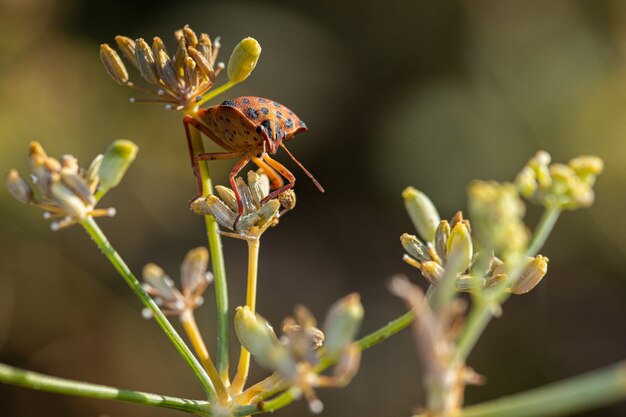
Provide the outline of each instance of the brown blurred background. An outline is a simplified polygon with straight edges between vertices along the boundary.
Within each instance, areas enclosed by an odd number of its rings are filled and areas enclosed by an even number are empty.
[[[98,57],[98,46],[119,34],[150,39],[160,34],[172,50],[173,31],[188,22],[195,30],[222,36],[222,61],[242,37],[253,36],[264,46],[260,62],[249,80],[226,94],[266,96],[286,104],[305,120],[311,130],[292,142],[291,149],[328,190],[323,196],[283,154],[277,156],[298,175],[298,208],[265,236],[261,250],[259,311],[276,324],[299,302],[309,306],[321,320],[331,302],[352,291],[361,292],[366,314],[363,332],[373,330],[404,311],[403,304],[388,293],[385,286],[391,274],[404,273],[423,285],[422,277],[401,262],[400,233],[413,231],[399,194],[408,184],[428,192],[445,218],[465,207],[465,186],[471,178],[509,180],[537,149],[547,149],[558,162],[586,152],[604,157],[607,169],[598,182],[596,204],[589,210],[564,214],[543,252],[551,259],[549,276],[531,294],[510,299],[503,317],[491,323],[468,363],[488,378],[487,386],[467,390],[469,404],[551,382],[623,359],[626,352],[626,220],[623,209],[626,199],[626,3],[622,1],[509,0],[342,2],[146,1],[0,0],[0,172],[15,167],[25,172],[28,141],[38,139],[53,156],[71,151],[86,164],[116,138],[133,139],[140,147],[139,157],[124,181],[102,204],[116,206],[119,215],[99,223],[135,272],[148,262],[157,262],[175,277],[186,250],[205,243],[202,220],[189,212],[187,202],[195,193],[179,112],[168,112],[156,105],[128,104],[132,91],[115,85],[105,74]],[[79,227],[52,233],[38,210],[24,207],[0,190],[0,361],[50,374],[92,382],[180,396],[201,396],[193,377],[155,325],[140,318],[141,306]],[[361,371],[350,386],[342,390],[319,390],[328,416],[407,416],[421,401],[419,366],[410,334],[405,332],[365,353]],[[0,385],[0,417],[170,416],[178,413],[134,405],[58,396]],[[243,302],[246,245],[226,239],[225,248],[232,308]],[[215,306],[210,293],[197,316],[214,352]],[[223,183],[232,160],[211,164],[216,183]],[[282,416],[307,415],[306,405],[302,401],[277,413]],[[626,416],[623,404],[584,415]],[[530,207],[527,221],[533,226],[540,212]],[[255,368],[255,379],[265,373]]]

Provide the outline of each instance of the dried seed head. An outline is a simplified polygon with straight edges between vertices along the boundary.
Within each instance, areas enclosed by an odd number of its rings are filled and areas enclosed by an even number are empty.
[[[545,276],[547,272],[549,258],[539,255],[533,258],[530,258],[528,264],[520,276],[511,289],[511,292],[515,294],[523,294],[532,290],[541,280]]]
[[[438,282],[443,278],[445,274],[445,270],[442,266],[437,263],[433,261],[427,261],[421,263],[421,267],[422,275],[433,285],[437,285]]]
[[[16,169],[11,169],[6,176],[5,182],[8,190],[14,198],[23,203],[28,204],[34,201],[33,194],[32,190],[28,184],[19,174]]]
[[[261,46],[254,38],[248,37],[239,42],[233,51],[229,60],[227,69],[228,77],[231,81],[236,83],[244,81],[251,73],[255,67],[261,52]]]
[[[119,56],[108,44],[102,44],[100,48],[100,57],[103,64],[107,72],[111,78],[119,84],[123,85],[127,83],[129,79],[128,73],[126,68]]]
[[[119,35],[114,38],[118,47],[122,53],[125,58],[130,62],[138,69],[138,65],[136,57],[136,52],[135,41],[129,38],[124,36]]]
[[[199,70],[202,74],[213,82],[215,81],[216,75],[212,65],[207,57],[196,49],[191,47],[187,49],[189,56],[194,60],[197,65]]]
[[[136,60],[140,74],[146,81],[152,84],[159,84],[159,76],[157,72],[153,51],[145,41],[144,39],[140,38],[136,40],[135,49]]]
[[[237,210],[238,206],[234,192],[229,188],[220,185],[216,185],[215,188],[220,197],[228,206],[232,210]]]
[[[433,242],[435,238],[435,232],[440,222],[440,217],[432,201],[422,192],[412,187],[407,187],[402,194],[406,209],[420,237],[427,242]]]
[[[175,288],[173,282],[157,264],[151,263],[145,265],[143,269],[143,278],[145,282],[151,286],[154,291],[153,294],[161,298],[166,301],[174,301],[178,300],[179,296],[178,292]]]
[[[447,258],[447,243],[450,236],[451,229],[449,224],[447,220],[442,220],[437,228],[435,235],[435,249],[438,255],[445,265]]]
[[[104,193],[118,185],[124,176],[127,170],[134,160],[136,156],[138,149],[137,145],[130,141],[121,139],[114,142],[108,147],[100,164],[98,175],[100,179],[101,192]]]
[[[334,357],[339,354],[352,342],[360,327],[364,314],[364,310],[357,293],[352,293],[333,304],[329,310],[323,329],[325,336],[324,348],[328,355]]]
[[[51,195],[54,199],[65,211],[70,216],[78,220],[82,220],[86,218],[91,208],[86,205],[86,203],[67,186],[59,181],[55,181],[50,185],[49,190]]]
[[[185,40],[187,45],[195,48],[198,43],[198,39],[194,31],[187,25],[185,25],[182,30]]]
[[[173,62],[165,51],[160,50],[155,57],[156,70],[160,80],[165,84],[170,91],[178,91],[181,86],[178,79],[176,69]]]
[[[423,243],[415,236],[404,233],[400,239],[402,245],[406,252],[414,258],[421,262],[431,261],[432,260],[429,254],[428,247]]]

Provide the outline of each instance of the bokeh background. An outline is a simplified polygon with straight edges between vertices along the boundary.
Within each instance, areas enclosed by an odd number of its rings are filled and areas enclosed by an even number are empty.
[[[466,206],[465,186],[471,178],[509,180],[537,149],[547,149],[559,162],[587,152],[602,156],[607,169],[598,182],[596,204],[588,210],[564,214],[543,253],[551,259],[549,276],[528,296],[510,298],[503,317],[491,323],[468,363],[488,378],[487,386],[467,389],[469,404],[551,382],[624,359],[626,351],[626,216],[626,3],[622,1],[512,0],[422,1],[183,1],[0,0],[0,172],[15,167],[25,172],[28,141],[40,140],[52,156],[71,151],[86,164],[115,138],[130,138],[140,145],[139,157],[122,185],[102,203],[117,207],[119,215],[100,224],[135,272],[152,260],[175,276],[186,250],[205,244],[202,219],[190,214],[186,204],[195,192],[179,113],[165,111],[158,105],[129,104],[132,91],[113,84],[100,65],[97,46],[119,34],[138,37],[162,36],[172,50],[173,31],[187,23],[199,32],[222,36],[222,60],[242,37],[253,36],[264,46],[260,62],[250,79],[226,95],[259,95],[285,103],[306,121],[311,130],[292,142],[291,149],[328,190],[322,196],[285,155],[277,156],[298,175],[298,207],[265,236],[261,250],[259,311],[276,324],[300,302],[321,318],[332,301],[358,290],[367,309],[363,332],[373,330],[404,311],[404,305],[385,290],[389,277],[400,272],[423,284],[416,271],[403,264],[398,236],[413,229],[402,207],[401,190],[411,184],[430,195],[445,218]],[[154,324],[141,319],[139,304],[79,227],[52,233],[38,210],[24,207],[0,190],[0,361],[51,374],[103,384],[197,398],[201,393],[192,376]],[[406,416],[421,403],[420,367],[409,331],[365,352],[361,371],[350,386],[342,390],[319,390],[329,416]],[[177,412],[118,403],[72,398],[0,386],[0,415],[10,417],[177,416]],[[244,300],[245,244],[227,239],[224,243],[232,307]],[[215,307],[210,295],[197,316],[214,352]],[[620,404],[585,416],[626,416],[626,406]],[[211,165],[217,183],[223,183],[232,160]],[[306,405],[302,401],[278,413],[282,416],[307,415]],[[530,207],[527,221],[533,226],[540,212]],[[255,368],[255,379],[265,373]]]

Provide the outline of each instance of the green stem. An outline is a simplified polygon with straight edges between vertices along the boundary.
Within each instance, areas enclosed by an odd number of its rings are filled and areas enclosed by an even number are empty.
[[[248,266],[247,281],[246,304],[253,313],[256,309],[257,287],[258,265],[260,241],[260,237],[252,239],[247,239],[248,247]],[[237,371],[231,386],[231,392],[234,396],[240,394],[245,386],[248,376],[250,364],[250,354],[243,346],[240,351],[240,356]]]
[[[506,301],[510,294],[506,292],[507,285],[503,285],[492,291],[485,291],[480,299],[477,298],[475,303],[468,317],[466,326],[458,342],[457,353],[457,360],[464,361],[472,350],[480,336],[493,316],[495,310],[493,310]],[[547,207],[545,210],[534,232],[533,237],[526,253],[529,256],[535,256],[542,247],[553,228],[560,214],[560,209]],[[521,272],[521,263],[520,266],[513,269],[509,275],[509,280],[515,280]]]
[[[546,208],[537,226],[531,241],[528,247],[527,254],[529,256],[536,256],[541,249],[555,225],[559,217],[561,210],[557,208]]]
[[[126,264],[107,239],[103,232],[92,218],[88,217],[80,223],[123,278],[143,304],[150,310],[155,320],[173,344],[176,349],[192,370],[201,384],[204,391],[208,396],[210,400],[215,401],[217,397],[215,389],[209,377],[202,366],[151,297],[146,293],[141,284],[132,273]]]
[[[226,91],[238,83],[231,81],[227,82],[221,86],[212,90],[203,96],[201,100],[195,103],[196,108],[197,107],[201,106],[213,98]]]
[[[407,327],[412,323],[415,317],[415,312],[411,310],[377,330],[365,336],[356,342],[359,347],[363,350],[367,349],[383,341]],[[292,388],[275,397],[271,400],[252,405],[239,406],[234,408],[233,413],[235,417],[245,416],[265,412],[274,411],[291,403],[300,396],[300,391],[296,388]],[[317,373],[320,373],[335,363],[337,358],[323,357],[313,371]]]
[[[610,404],[626,398],[626,360],[614,365],[521,393],[476,405],[465,407],[458,417],[505,417],[560,416],[583,412],[590,409]]]
[[[126,390],[54,377],[34,372],[19,369],[0,363],[0,382],[27,388],[61,394],[100,399],[116,400],[133,403],[185,411],[204,416],[211,416],[210,405],[207,401],[199,401],[135,391]]]
[[[214,278],[217,313],[217,368],[220,376],[227,386],[229,382],[229,332],[228,293],[225,266],[221,239],[219,233],[219,226],[216,221],[211,215],[204,216],[205,221]],[[204,196],[214,193],[213,192],[212,182],[209,171],[208,166],[204,160],[198,163]],[[190,125],[189,130],[192,149],[194,157],[205,152],[204,145],[199,131]],[[187,114],[194,114],[194,110],[190,110]]]

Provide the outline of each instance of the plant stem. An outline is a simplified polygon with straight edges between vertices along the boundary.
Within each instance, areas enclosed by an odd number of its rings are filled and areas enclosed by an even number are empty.
[[[205,221],[214,278],[217,312],[217,368],[221,378],[225,385],[229,385],[229,328],[228,295],[226,275],[221,239],[219,233],[219,227],[215,219],[209,215],[204,216]],[[212,183],[208,167],[206,161],[199,161],[198,165],[200,174],[203,191],[203,197],[213,193]],[[194,157],[205,152],[204,145],[199,131],[192,126],[189,126],[192,150]],[[186,113],[193,115],[197,109],[191,109]]]
[[[626,398],[626,360],[614,365],[521,393],[476,405],[465,407],[458,417],[506,417],[559,416],[582,412],[592,408],[610,404]]]
[[[464,361],[472,350],[480,336],[493,316],[496,309],[511,295],[506,290],[507,285],[502,285],[491,291],[485,291],[480,299],[476,298],[463,332],[458,341],[457,354],[457,360]],[[531,256],[535,256],[542,247],[553,228],[560,214],[560,210],[556,208],[547,207],[542,215],[533,235],[531,242],[527,250],[526,255]],[[521,264],[510,271],[507,283],[511,280],[517,279],[522,268]]]
[[[247,283],[246,304],[252,312],[255,312],[256,306],[257,281],[258,269],[258,263],[260,240],[260,238],[247,239],[248,247],[248,264]],[[249,372],[250,358],[250,354],[246,349],[241,347],[238,368],[231,387],[231,393],[236,396],[243,391]]]
[[[230,397],[211,358],[197,326],[194,315],[192,310],[187,310],[180,316],[180,320],[195,350],[206,370],[215,388],[221,404],[225,405],[229,402]]]
[[[536,228],[531,241],[528,247],[527,254],[529,256],[536,256],[543,246],[557,221],[561,212],[561,210],[557,208],[546,208]]]
[[[213,98],[222,93],[226,91],[238,83],[231,81],[229,81],[227,82],[221,86],[212,90],[204,95],[201,100],[195,103],[195,106],[198,107],[204,104]]]
[[[80,223],[119,273],[142,303],[150,310],[155,320],[170,340],[179,353],[192,370],[201,384],[204,391],[212,401],[216,400],[216,391],[209,377],[199,362],[154,301],[150,297],[108,240],[93,218],[88,217]]]
[[[199,401],[135,391],[121,389],[60,378],[15,368],[4,364],[0,364],[0,382],[27,388],[61,394],[100,399],[116,400],[133,403],[185,411],[204,416],[211,416],[210,405],[207,401]]]

